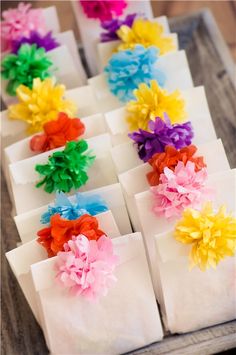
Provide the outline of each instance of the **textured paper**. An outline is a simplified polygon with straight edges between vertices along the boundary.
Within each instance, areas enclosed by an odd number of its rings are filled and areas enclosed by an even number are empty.
[[[131,228],[129,219],[125,203],[120,184],[115,184],[109,185],[93,190],[81,193],[85,196],[98,195],[106,202],[109,209],[112,213],[119,229],[121,235],[131,233]],[[32,240],[35,236],[38,230],[45,226],[40,223],[40,219],[42,214],[47,211],[48,204],[38,208],[24,213],[14,217],[17,229],[22,242],[26,243]],[[72,201],[75,199],[75,195],[73,195],[68,198]],[[54,202],[52,198],[49,204],[53,206]]]
[[[86,60],[88,64],[91,75],[96,75],[99,70],[98,56],[96,47],[96,43],[98,42],[100,34],[103,31],[100,25],[100,21],[93,19],[89,19],[84,12],[79,2],[71,0],[72,8],[73,8],[76,20],[78,26],[82,41],[83,47],[85,51]],[[128,14],[137,13],[142,14],[146,17],[151,19],[153,17],[152,12],[152,8],[150,2],[146,0],[144,1],[128,1],[128,5],[122,15],[122,19]],[[166,17],[162,16],[163,17],[159,18],[161,23],[165,25],[165,29],[169,29],[168,24]]]
[[[182,51],[172,52],[167,54],[160,57],[157,62],[156,67],[163,72],[166,77],[166,81],[164,87],[167,91],[172,91],[176,89],[185,90],[193,87],[193,83],[187,59],[185,51],[181,50]],[[122,106],[124,104],[119,101],[117,97],[110,92],[109,86],[106,80],[106,73],[100,74],[87,80],[92,87],[98,100],[103,103],[103,107],[106,108],[106,111],[112,110]],[[103,108],[103,112],[105,111]]]
[[[36,188],[35,185],[40,179],[39,175],[35,170],[35,164],[45,164],[48,160],[48,156],[52,154],[55,151],[61,151],[65,147],[61,147],[52,151],[43,153],[21,161],[9,165],[11,183],[15,204],[16,214],[23,213],[49,203],[49,202],[56,197],[54,193],[50,194],[45,192],[42,188]],[[112,184],[117,182],[117,179],[110,153],[111,143],[108,133],[91,138],[87,140],[89,148],[96,154],[96,158],[93,164],[88,171],[88,182],[78,191],[86,191],[107,185]],[[73,189],[70,193],[76,193]]]
[[[196,144],[200,141],[202,143],[215,139],[216,139],[216,135],[212,121],[206,97],[205,90],[203,86],[191,88],[187,90],[180,90],[182,96],[185,101],[186,105],[186,110],[187,114],[186,121],[191,121],[193,128],[195,136],[198,137]],[[105,113],[105,118],[111,134],[112,134],[113,145],[116,144],[116,145],[130,141],[130,138],[127,136],[129,132],[129,128],[126,119],[127,113],[125,107],[124,107]]]
[[[30,271],[30,266],[33,264],[48,258],[46,250],[36,241],[37,234],[32,236],[32,240],[6,253],[6,256],[14,274],[18,281],[21,288],[32,311],[37,321],[42,325],[43,321],[42,317],[38,308],[37,303],[36,295],[31,276]],[[107,211],[96,216],[98,220],[100,229],[105,231],[110,238],[115,238],[121,235],[113,217],[111,211]]]
[[[140,193],[144,191],[148,191],[150,187],[146,178],[146,174],[152,170],[151,166],[147,163],[146,163],[127,171],[119,175],[119,180],[121,184],[129,213],[133,227],[135,231],[140,231],[141,229],[140,221],[138,216],[137,209],[135,201],[135,195]],[[221,140],[216,140],[201,146],[199,146],[196,156],[203,156],[205,161],[207,165],[207,170],[209,175],[230,169],[230,168]],[[170,221],[163,217],[164,218],[155,218],[158,219],[159,227],[158,233],[169,227]]]
[[[113,239],[114,253],[118,255],[120,260],[115,272],[117,279],[116,285],[108,290],[108,295],[101,298],[98,302],[92,303],[82,297],[69,297],[66,291],[55,283],[55,272],[53,267],[57,257],[32,265],[31,269],[34,285],[39,297],[41,310],[44,318],[46,335],[51,353],[88,354],[121,354],[149,344],[162,339],[163,335],[158,311],[154,295],[142,240],[140,232]]]
[[[141,224],[150,267],[152,274],[154,289],[157,298],[162,307],[162,311],[165,315],[165,309],[163,295],[160,278],[159,268],[157,264],[158,259],[155,248],[154,236],[160,233],[167,233],[174,228],[176,218],[168,221],[164,218],[158,217],[152,212],[152,205],[153,201],[151,193],[149,191],[145,191],[136,195],[135,197],[139,220]],[[225,203],[229,211],[236,211],[235,201],[236,183],[236,169],[233,170],[227,170],[216,173],[209,176],[208,185],[215,189],[215,196],[213,200],[213,206],[216,208]],[[163,251],[162,253],[162,259],[163,257]],[[194,330],[193,328],[188,330]],[[188,285],[189,289],[190,285]]]

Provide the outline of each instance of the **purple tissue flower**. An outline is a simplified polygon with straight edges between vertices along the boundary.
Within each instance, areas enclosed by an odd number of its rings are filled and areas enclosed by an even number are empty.
[[[177,149],[180,149],[191,144],[193,136],[193,130],[191,122],[186,122],[182,124],[176,124],[172,125],[169,118],[165,112],[163,121],[160,117],[156,117],[155,121],[149,121],[149,128],[151,132],[140,129],[138,132],[134,132],[128,135],[135,143],[137,147],[139,158],[145,162],[146,162],[156,153],[163,152],[166,145],[173,146]]]
[[[100,34],[100,38],[101,42],[106,42],[115,40],[119,39],[116,33],[117,30],[123,25],[127,25],[128,27],[132,27],[133,22],[137,14],[130,14],[129,16],[128,14],[124,20],[118,19],[114,19],[102,22],[101,25],[101,27],[107,31]]]
[[[37,32],[36,31],[32,31],[29,37],[21,37],[20,39],[13,41],[12,46],[12,52],[16,54],[21,46],[21,45],[26,43],[31,44],[36,44],[37,48],[41,48],[42,47],[44,48],[46,52],[51,50],[59,46],[59,44],[52,36],[52,32],[49,32],[45,35],[41,35]]]

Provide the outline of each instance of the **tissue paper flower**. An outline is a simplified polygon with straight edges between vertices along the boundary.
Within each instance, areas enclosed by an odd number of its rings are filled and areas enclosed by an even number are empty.
[[[12,41],[16,40],[23,36],[29,36],[31,31],[37,31],[43,35],[46,31],[46,24],[43,15],[43,9],[31,9],[31,4],[19,3],[18,8],[6,10],[8,11],[3,11],[2,15],[3,21],[1,21],[1,38],[3,42],[2,50],[6,50],[11,48]]]
[[[116,40],[120,39],[119,38],[116,32],[122,25],[127,25],[125,26],[131,27],[135,18],[138,15],[134,13],[135,14],[128,14],[123,20],[118,18],[110,20],[105,21],[101,23],[101,27],[108,32],[103,32],[100,34],[100,38],[101,42],[106,42]]]
[[[37,232],[38,237],[37,242],[43,246],[47,251],[49,257],[55,256],[59,251],[63,251],[63,247],[65,243],[69,241],[72,237],[81,234],[85,235],[89,240],[98,240],[101,236],[106,234],[101,230],[99,228],[98,221],[95,217],[85,214],[75,220],[68,220],[64,219],[58,214],[51,216],[50,223],[50,227],[44,228]]]
[[[85,130],[85,126],[84,125],[79,118],[69,118],[66,113],[60,112],[57,119],[44,124],[43,129],[45,133],[36,135],[30,139],[30,150],[37,152],[43,152],[63,146],[69,141],[77,140],[80,136],[84,134]]]
[[[113,285],[116,280],[116,278],[113,273],[118,263],[118,257],[114,254],[112,242],[109,238],[103,236],[97,241],[90,241],[82,234],[74,238],[64,245],[65,252],[59,252],[55,265],[56,273],[57,271],[56,279],[61,286],[69,290],[72,295],[77,296],[81,296],[92,301],[96,301],[100,296],[106,296],[109,288]]]
[[[19,102],[18,104],[10,105],[8,109],[10,119],[16,119],[24,121],[28,124],[28,132],[30,134],[42,131],[44,124],[56,118],[59,112],[63,112],[73,117],[76,111],[76,107],[72,101],[64,99],[65,89],[64,85],[54,85],[53,79],[48,78],[43,81],[37,78],[33,80],[33,85],[32,90],[23,85],[19,86],[16,91]]]
[[[111,20],[114,17],[122,15],[123,12],[127,5],[126,1],[122,0],[118,0],[114,1],[110,0],[103,0],[105,1],[99,0],[95,1],[91,0],[90,1],[84,0],[80,0],[80,2],[82,6],[84,12],[88,18],[97,19],[101,21]]]
[[[164,171],[166,167],[174,171],[175,168],[179,161],[182,161],[186,165],[189,160],[194,163],[196,172],[200,170],[206,166],[206,165],[202,156],[194,156],[197,150],[197,146],[191,145],[178,150],[172,146],[165,146],[165,152],[161,153],[157,153],[153,155],[153,157],[149,160],[149,164],[152,166],[153,170],[147,174],[147,178],[150,185],[154,186],[159,184],[160,176]]]
[[[18,39],[12,42],[12,52],[16,54],[20,48],[23,44],[31,44],[29,45],[35,44],[37,48],[44,48],[46,52],[56,48],[60,45],[59,44],[53,37],[51,32],[46,33],[48,34],[42,35],[36,31],[32,31],[28,36],[19,37]]]
[[[53,63],[46,54],[44,48],[37,48],[35,44],[31,45],[27,44],[23,44],[20,48],[17,54],[9,54],[5,56],[3,60],[1,65],[2,67],[1,74],[4,79],[9,81],[6,88],[7,93],[12,96],[16,96],[16,88],[22,84],[30,88],[32,88],[34,78],[39,78],[42,80],[52,75],[49,70]]]
[[[59,191],[66,192],[70,192],[72,188],[78,189],[87,182],[88,178],[87,172],[88,168],[92,165],[95,159],[95,156],[92,156],[88,150],[88,143],[84,140],[77,141],[79,142],[74,141],[68,142],[64,150],[54,152],[48,159],[48,164],[36,164],[35,169],[41,176],[45,176],[40,182],[36,184],[36,187],[40,187],[44,185],[44,190],[48,193]]]
[[[207,174],[206,167],[196,172],[194,162],[188,161],[186,165],[181,161],[179,161],[174,170],[174,171],[166,167],[160,177],[159,185],[151,187],[151,191],[154,196],[153,212],[158,216],[165,216],[166,218],[179,217],[183,211],[185,209],[189,207],[196,208],[200,208],[202,202],[212,197],[213,190],[206,186]]]
[[[161,87],[165,82],[165,74],[157,68],[158,54],[158,50],[154,47],[150,47],[147,49],[140,45],[136,45],[133,50],[126,50],[113,54],[104,70],[106,74],[106,78],[111,92],[118,97],[120,101],[125,102],[129,101],[135,98],[133,92],[142,83],[150,84],[151,79],[155,79]]]
[[[179,91],[177,90],[169,94],[166,90],[160,88],[157,82],[151,79],[150,87],[144,83],[140,84],[138,89],[134,90],[134,95],[137,101],[131,101],[127,104],[126,108],[129,114],[126,118],[130,129],[132,131],[139,129],[147,130],[150,119],[154,121],[156,117],[164,118],[164,113],[167,113],[169,117],[172,124],[177,123],[181,123],[185,121],[186,116],[185,107],[185,103]]]
[[[73,204],[65,194],[61,192],[57,192],[56,195],[55,206],[48,206],[48,210],[41,216],[41,224],[48,224],[50,221],[50,219],[53,215],[58,214],[63,218],[69,220],[74,220],[85,214],[88,214],[93,216],[108,210],[106,203],[101,196],[97,195],[84,195],[80,193],[76,194],[74,203]]]
[[[117,32],[118,36],[123,42],[118,46],[118,50],[133,49],[136,44],[140,44],[146,47],[154,46],[158,48],[160,52],[160,56],[168,52],[176,49],[173,39],[169,37],[164,34],[164,30],[162,25],[156,22],[152,22],[145,19],[139,18],[134,20],[131,28],[126,25],[122,25]]]
[[[176,240],[182,243],[192,245],[192,248],[190,254],[190,266],[193,267],[196,265],[203,271],[210,267],[215,268],[221,260],[228,256],[233,256],[236,250],[236,219],[226,213],[226,206],[221,206],[217,212],[213,212],[212,203],[208,203],[199,211],[190,208],[184,211],[182,219],[176,224],[175,231],[175,236]]]
[[[186,122],[182,124],[177,124],[171,125],[168,115],[164,113],[164,121],[160,117],[156,117],[155,121],[149,121],[148,127],[151,132],[139,129],[139,131],[128,134],[129,137],[134,141],[137,148],[138,154],[140,159],[146,162],[156,153],[164,152],[166,145],[173,146],[177,149],[180,149],[186,146],[190,145],[193,137],[193,130],[191,122]]]

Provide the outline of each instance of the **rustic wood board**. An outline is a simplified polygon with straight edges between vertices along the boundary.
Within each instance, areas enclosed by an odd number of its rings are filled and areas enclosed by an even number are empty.
[[[205,11],[188,16],[171,20],[171,31],[177,31],[180,37],[181,48],[186,50],[195,85],[204,85],[217,134],[223,141],[231,166],[236,167],[236,121],[235,90],[233,79],[234,65],[229,55],[226,47],[210,13]],[[2,325],[1,329],[2,335],[1,349],[3,355],[47,355],[48,351],[40,328],[37,324],[9,267],[4,256],[5,252],[14,248],[19,239],[13,220],[10,214],[11,205],[3,175],[2,178],[2,236],[1,241],[2,269],[2,295],[1,299],[2,315]],[[162,342],[156,343],[142,349],[131,352],[130,354],[170,354],[177,355],[213,354],[236,347],[236,321],[227,323],[183,335],[167,335]]]

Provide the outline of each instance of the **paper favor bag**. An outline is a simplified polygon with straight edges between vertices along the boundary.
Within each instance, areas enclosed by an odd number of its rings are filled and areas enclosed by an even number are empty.
[[[100,25],[100,21],[95,19],[88,18],[84,12],[79,1],[71,0],[72,7],[76,18],[77,25],[78,25],[83,47],[85,51],[86,60],[88,64],[91,75],[96,75],[99,70],[98,57],[96,47],[96,45],[99,40],[100,34],[103,30]],[[128,5],[124,11],[121,17],[125,18],[126,15],[136,13],[144,16],[150,19],[153,17],[151,5],[149,0],[143,1],[128,1],[127,4]],[[164,29],[166,30],[169,29],[168,23],[166,17],[163,16],[159,18],[161,23],[165,25]]]
[[[138,216],[136,203],[135,200],[135,195],[145,191],[149,194],[149,186],[146,174],[152,170],[151,166],[147,162],[123,173],[119,175],[119,180],[121,184],[126,202],[132,225],[135,231],[140,231],[141,229],[140,221]],[[208,174],[212,174],[230,169],[230,168],[221,140],[216,140],[211,142],[204,145],[200,146],[195,154],[197,156],[203,156],[206,163],[207,167]],[[159,232],[161,232],[164,228],[168,228],[170,222],[164,218],[158,218],[159,224]]]
[[[83,196],[88,196],[97,195],[101,197],[105,202],[107,206],[112,213],[121,235],[131,233],[131,228],[129,219],[125,203],[120,184],[119,183],[115,184],[109,185],[93,190],[87,191],[82,193]],[[48,204],[43,206],[38,208],[18,215],[14,217],[14,219],[20,238],[23,243],[26,243],[32,240],[35,236],[38,231],[46,225],[41,224],[41,218],[42,214],[46,212],[48,208]],[[75,199],[75,194],[69,197],[69,198],[72,203]],[[54,206],[54,201],[51,199],[50,206]]]
[[[48,258],[46,250],[37,242],[35,238],[37,237],[36,233],[32,237],[30,242],[28,242],[6,253],[6,256],[14,274],[16,278],[36,319],[42,325],[42,318],[40,314],[40,310],[38,309],[36,295],[31,276],[30,271],[30,266],[33,264]],[[100,229],[107,233],[110,238],[115,238],[121,235],[113,217],[111,211],[107,211],[96,216],[98,220]],[[40,229],[44,228],[41,225]]]
[[[141,224],[150,267],[152,274],[154,288],[156,296],[163,309],[163,312],[165,312],[163,295],[157,262],[158,258],[156,254],[154,236],[160,233],[167,233],[172,230],[176,222],[176,219],[167,220],[166,218],[158,217],[152,212],[153,198],[149,190],[136,195],[135,197],[139,220]],[[236,178],[236,169],[232,170],[227,170],[210,175],[208,181],[208,185],[214,189],[215,193],[213,204],[216,209],[221,205],[225,204],[229,211],[236,211],[235,204]],[[188,287],[192,287],[190,283]]]
[[[203,143],[216,139],[216,135],[212,121],[206,97],[204,87],[200,86],[184,90],[180,90],[182,96],[185,101],[186,105],[186,110],[187,114],[186,121],[191,121],[193,128],[195,136]],[[105,118],[111,133],[113,141],[113,145],[124,143],[130,141],[129,137],[126,135],[130,132],[128,125],[126,121],[127,113],[125,107],[124,107],[105,113]]]
[[[40,176],[35,170],[35,164],[43,164],[47,163],[49,155],[56,151],[61,151],[65,147],[61,147],[52,151],[43,153],[32,157],[9,165],[10,173],[10,180],[14,198],[16,213],[17,214],[23,213],[49,203],[55,197],[54,193],[50,194],[45,192],[43,188],[36,188],[36,183],[41,180]],[[89,148],[93,151],[96,156],[97,157],[88,171],[88,176],[89,178],[85,186],[81,187],[80,191],[85,191],[96,188],[115,183],[117,179],[113,163],[111,157],[110,152],[111,144],[109,134],[104,134],[87,140]],[[71,189],[71,193],[75,193],[75,191]]]
[[[196,267],[190,271],[189,266],[189,246],[177,242],[174,238],[173,231],[161,234],[155,236],[156,255],[157,265],[160,275],[160,281],[162,289],[164,302],[163,318],[167,329],[172,333],[183,333],[226,322],[235,319],[236,315],[235,286],[236,287],[235,273],[236,257],[228,257],[219,263],[215,270],[213,268],[203,271]]]
[[[170,91],[177,89],[181,90],[185,90],[193,87],[193,83],[187,59],[185,51],[181,50],[182,51],[171,52],[160,57],[158,59],[156,63],[156,67],[164,74],[166,80],[165,83],[164,88]],[[107,104],[107,111],[118,108],[122,104],[115,95],[113,95],[109,88],[106,77],[106,72],[96,76],[89,79],[88,80],[89,85],[91,85],[94,91],[96,96],[99,101],[105,101],[104,105]]]
[[[56,283],[54,267],[57,257],[32,265],[31,269],[34,285],[40,301],[40,305],[44,319],[46,336],[51,353],[56,354],[121,354],[147,345],[156,341],[161,340],[163,335],[158,311],[154,295],[142,240],[140,232],[113,239],[114,254],[119,256],[119,264],[114,271],[117,281],[114,286],[109,289],[107,295],[94,302],[89,301],[81,296],[73,296]]]
[[[56,8],[55,6],[52,6],[42,9],[43,13],[43,16],[46,23],[46,27],[48,31],[52,31],[54,35],[55,34],[59,32],[60,32],[60,26],[58,17],[57,13]]]

